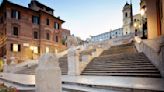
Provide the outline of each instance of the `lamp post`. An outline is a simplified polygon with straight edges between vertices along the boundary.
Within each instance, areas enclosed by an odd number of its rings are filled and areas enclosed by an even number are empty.
[[[141,16],[144,16],[145,14],[145,9],[143,7],[140,11]]]
[[[137,36],[137,23],[135,22],[133,26],[134,26],[135,32],[135,36]]]
[[[140,12],[141,16],[142,26],[142,36],[143,34],[142,39],[147,39],[146,33],[147,27],[147,21],[145,17],[146,8],[144,7],[145,8],[141,8]]]
[[[135,36],[140,36],[141,23],[141,21],[140,21],[137,19],[136,19],[133,24],[134,30],[135,32]]]

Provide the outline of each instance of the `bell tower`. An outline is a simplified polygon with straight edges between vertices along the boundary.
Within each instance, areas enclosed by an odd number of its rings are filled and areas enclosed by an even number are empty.
[[[132,3],[129,4],[127,1],[123,8],[122,13],[123,11],[123,35],[127,35],[131,33],[133,33],[133,16]]]

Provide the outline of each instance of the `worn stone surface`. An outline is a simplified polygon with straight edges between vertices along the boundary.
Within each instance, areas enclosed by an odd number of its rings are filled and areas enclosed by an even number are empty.
[[[37,69],[36,70],[36,75],[35,79],[36,77],[35,83],[36,81],[36,92],[62,92],[61,77],[61,71],[59,67],[58,58],[52,54],[46,54],[42,56],[39,61],[39,65]]]
[[[68,36],[66,41],[67,45],[68,48],[72,46],[77,46],[78,44],[78,43],[77,39],[73,36]]]
[[[142,42],[140,43],[136,42],[136,44],[135,44],[137,49],[139,52],[143,52],[150,60],[153,64],[154,65],[157,67],[160,72],[163,78],[164,76],[164,66],[163,68],[164,64],[164,37],[162,36],[160,37],[159,37],[155,39],[142,40]]]
[[[73,47],[71,47],[68,52],[68,75],[80,75],[80,70],[79,67],[80,69],[79,64],[79,54],[78,50],[77,50]]]

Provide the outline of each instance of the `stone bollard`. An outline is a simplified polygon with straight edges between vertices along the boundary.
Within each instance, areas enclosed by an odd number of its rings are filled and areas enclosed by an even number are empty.
[[[77,50],[73,47],[71,47],[68,52],[68,75],[80,75],[80,67],[79,62],[80,64],[79,59],[79,51]]]
[[[62,92],[62,88],[61,75],[61,71],[59,65],[57,56],[52,54],[46,54],[42,56],[41,57],[39,60],[39,65],[37,69],[36,70],[36,75],[35,79],[36,87],[36,92]]]

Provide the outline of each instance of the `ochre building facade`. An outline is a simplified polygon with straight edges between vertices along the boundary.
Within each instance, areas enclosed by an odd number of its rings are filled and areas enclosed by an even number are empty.
[[[55,17],[53,14],[54,10],[53,9],[42,4],[35,0],[32,0],[28,7],[21,6],[17,4],[15,4],[6,0],[4,0],[1,5],[0,8],[0,57],[4,57],[7,58],[8,63],[12,60],[14,59],[18,63],[28,59],[36,59],[41,55],[45,53],[56,53],[66,49],[66,46],[62,43],[64,31],[68,34],[65,36],[69,35],[70,31],[62,28],[62,24],[66,21],[64,21],[59,17]]]

